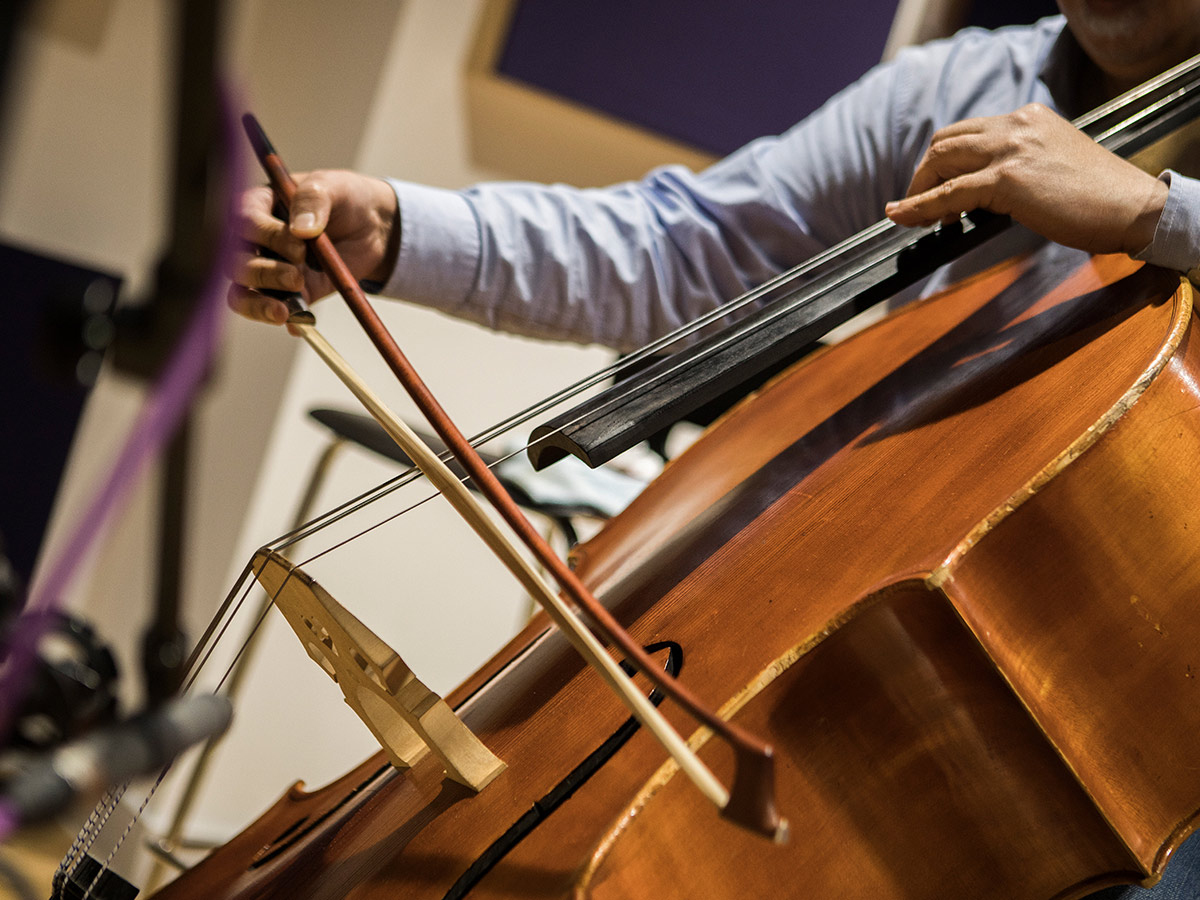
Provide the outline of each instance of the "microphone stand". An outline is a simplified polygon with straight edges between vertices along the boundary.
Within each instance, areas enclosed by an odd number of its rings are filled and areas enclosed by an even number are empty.
[[[218,91],[217,57],[221,3],[217,0],[182,0],[177,4],[175,134],[170,236],[156,272],[156,284],[148,301],[118,316],[113,362],[117,370],[149,382],[157,376],[192,316],[196,301],[209,277],[218,244],[220,204],[213,204],[215,181],[221,173],[220,97]],[[180,686],[188,641],[180,620],[185,534],[189,508],[191,420],[195,413],[187,411],[165,454],[160,493],[157,564],[158,572],[155,607],[142,641],[142,668],[148,705],[158,705],[174,694]]]

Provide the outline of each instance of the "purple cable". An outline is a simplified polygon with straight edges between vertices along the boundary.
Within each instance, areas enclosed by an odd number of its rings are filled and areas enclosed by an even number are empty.
[[[19,817],[13,805],[7,801],[0,799],[0,843],[6,840],[8,836],[14,832],[19,824]]]
[[[144,403],[108,477],[92,499],[63,548],[31,590],[27,607],[8,636],[9,655],[0,685],[0,745],[7,737],[32,672],[39,640],[50,627],[80,564],[112,516],[123,506],[133,485],[175,432],[198,390],[218,344],[227,280],[222,273],[236,246],[232,229],[222,228],[208,282],[200,293],[190,322]],[[221,91],[222,138],[231,196],[226,198],[227,220],[231,211],[232,188],[243,184],[242,156],[235,140],[236,122],[227,92]],[[0,799],[0,842],[20,824],[11,805]]]

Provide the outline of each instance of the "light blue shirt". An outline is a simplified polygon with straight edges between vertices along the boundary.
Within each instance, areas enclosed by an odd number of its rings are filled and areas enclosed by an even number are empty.
[[[501,330],[633,349],[687,322],[883,218],[884,203],[902,197],[934,131],[964,118],[1002,114],[1036,100],[1070,117],[1082,112],[1073,93],[1090,70],[1058,16],[1030,25],[991,32],[970,28],[951,38],[904,51],[893,61],[875,68],[784,135],[760,138],[699,174],[677,165],[656,169],[642,180],[597,190],[519,183],[482,184],[459,192],[394,181],[403,225],[397,267],[382,293],[427,305]],[[1200,264],[1200,182],[1168,172],[1169,196],[1153,242],[1139,257],[1184,272]],[[1037,238],[1019,229],[997,246],[980,249],[947,268],[924,287],[932,289],[1006,257]]]

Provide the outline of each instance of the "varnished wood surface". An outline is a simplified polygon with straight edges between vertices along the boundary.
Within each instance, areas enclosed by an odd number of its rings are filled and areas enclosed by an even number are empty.
[[[1167,851],[1188,832],[1198,808],[1195,771],[1200,750],[1200,545],[1196,479],[1200,464],[1200,398],[1197,387],[1200,347],[1190,331],[1178,351],[1142,397],[1103,438],[957,563],[946,586],[955,604],[1067,762],[1071,764],[1105,816],[1148,870],[1161,870],[1160,847]]]
[[[1010,516],[995,515],[1134,387],[1187,312],[1175,276],[1146,268],[1128,276],[1129,262],[1101,258],[1049,297],[1022,265],[979,277],[966,293],[913,306],[778,381],[719,423],[580,554],[579,572],[640,642],[673,639],[684,646],[683,680],[710,703],[745,703],[736,720],[776,739],[781,761],[781,803],[793,826],[792,844],[778,849],[717,819],[679,777],[638,798],[664,757],[642,733],[486,876],[470,897],[766,897],[795,897],[1049,897],[1155,871],[1157,847],[1182,835],[1182,818],[1200,806],[1200,784],[1180,784],[1176,772],[1148,774],[1130,788],[1093,786],[1117,781],[1167,713],[1128,723],[1169,678],[1147,653],[1112,723],[1088,706],[1116,679],[1103,654],[1116,646],[1121,669],[1134,660],[1137,640],[1104,644],[1092,667],[1071,665],[1057,649],[1097,640],[1088,628],[1072,631],[1099,584],[1116,592],[1102,603],[1126,632],[1164,618],[1160,604],[1200,568],[1181,548],[1151,581],[1138,581],[1137,559],[1106,544],[1143,529],[1147,514],[1176,515],[1152,474],[1154,459],[1103,449],[1126,432],[1125,419]],[[624,720],[624,714],[549,630],[511,665],[493,664],[461,711],[470,728],[510,765],[506,774],[473,799],[420,763],[406,774],[374,778],[348,800],[295,795],[160,897],[438,898],[489,844]],[[1183,390],[1172,415],[1182,430],[1163,475],[1182,478],[1198,426],[1188,412],[1186,341],[1170,387],[1156,387],[1124,417],[1154,417],[1145,401]],[[1099,474],[1099,492],[1117,499],[1075,519],[1071,502],[1060,520],[1043,505],[1084,466],[1115,453]],[[1068,751],[1124,735],[1129,739],[1099,748],[1097,764],[1075,762]],[[990,516],[997,521],[967,552],[954,555],[964,537]],[[1043,726],[1060,699],[1071,709],[1067,725]],[[1155,763],[1177,764],[1184,750],[1180,747],[1147,753]],[[730,767],[711,743],[703,751],[720,774]],[[1181,649],[1200,635],[1172,621]],[[1039,846],[1055,848],[1035,872],[1028,870]],[[1148,829],[1140,842],[1121,836],[1126,824]],[[1149,530],[1148,543],[1175,540],[1177,532]],[[1025,601],[1024,619],[1001,616]],[[1186,714],[1176,730],[1200,733]]]
[[[1058,897],[1064,888],[1098,874],[1139,877],[1111,830],[1097,816],[1086,796],[940,595],[931,595],[920,581],[908,581],[877,593],[855,619],[788,668],[742,711],[745,725],[777,733],[789,751],[779,773],[780,803],[797,812],[792,843],[777,853],[723,827],[674,779],[639,802],[597,855],[579,896],[602,898],[672,896],[743,897],[934,898]]]
[[[1110,882],[1153,879],[1164,861],[1155,854],[1181,840],[1183,818],[1200,806],[1200,782],[1189,772],[1200,716],[1179,715],[1167,683],[1191,664],[1196,631],[1182,635],[1175,661],[1161,652],[1141,661],[1156,677],[1132,690],[1105,651],[1129,632],[1132,605],[1121,582],[1130,577],[1185,608],[1200,568],[1180,530],[1191,476],[1186,464],[1156,472],[1155,456],[1197,461],[1196,423],[1177,425],[1171,451],[1160,432],[1126,448],[1139,420],[1175,419],[1200,400],[1175,374],[1195,369],[1185,341],[1149,390],[1093,447],[1007,517],[1009,502],[1133,390],[1187,310],[1174,303],[1117,308],[1099,293],[1076,305],[1059,338],[997,360],[1016,347],[1002,340],[1045,313],[1036,308],[1020,313],[981,356],[967,336],[954,368],[979,367],[985,377],[969,377],[865,427],[841,454],[857,472],[848,489],[796,490],[773,502],[768,514],[801,524],[755,574],[755,583],[780,586],[768,603],[805,602],[808,621],[798,636],[817,643],[826,629],[838,637],[803,656],[807,670],[869,630],[874,604],[895,602],[892,590],[871,583],[889,569],[922,584],[947,556],[955,560],[944,594],[931,592],[907,630],[933,627],[925,617],[965,616],[978,631],[918,648],[882,641],[824,682],[839,700],[847,718],[799,736],[782,784],[784,809],[804,808],[817,826],[794,859],[805,886],[782,896],[899,897],[1071,896]],[[719,850],[704,846],[702,825],[667,839],[671,823],[704,821],[703,812],[687,803],[681,816],[677,787],[670,783],[623,827],[615,826],[594,864],[587,896],[616,897],[646,870],[681,872],[675,867],[630,866],[629,853],[668,843],[707,863]],[[897,647],[940,675],[923,689],[883,701],[841,686],[884,675],[870,654],[892,655]],[[745,708],[748,727],[781,727],[793,714],[811,726],[812,697],[794,703],[791,670]],[[1148,542],[1169,545],[1155,579],[1133,575],[1131,554],[1110,552],[1155,514],[1174,523],[1175,535],[1155,534]],[[675,887],[685,897],[690,886],[750,887],[746,873],[704,864]],[[1114,589],[1125,607],[1107,621],[1088,624],[1097,583]],[[1122,823],[1090,798],[1115,790],[1139,810]],[[995,689],[995,708],[976,697],[945,713],[939,692],[974,694]],[[955,543],[973,530],[971,519],[997,521],[973,546],[954,555]],[[982,668],[960,671],[954,656],[979,640]],[[721,852],[732,858],[765,855],[734,836]],[[799,516],[795,509],[823,501],[842,515]],[[1114,481],[1141,497],[1143,507],[1112,500]],[[828,760],[842,765],[841,791],[828,789]],[[1069,484],[1079,493],[1075,504],[1049,513]],[[1146,743],[1154,744],[1156,769],[1144,769],[1137,755]],[[1036,726],[1030,744],[1013,724],[1022,716]],[[935,772],[914,773],[905,766],[918,754]],[[905,563],[886,560],[899,545],[916,552]],[[995,657],[992,643],[1002,628],[1008,659]],[[1044,671],[1030,672],[1030,643],[1039,650]],[[1021,783],[1035,773],[1056,774],[1056,783]],[[761,516],[735,540],[754,541]],[[839,746],[833,755],[806,746],[814,741]],[[986,557],[996,581],[975,573]],[[917,739],[901,734],[941,722]],[[680,587],[685,589],[711,565],[707,561]],[[638,887],[652,897],[657,883],[643,879]],[[1123,699],[1112,709],[1101,701],[1114,693]],[[1035,798],[1046,805],[1031,809],[1017,798]],[[1171,751],[1161,746],[1170,720]],[[813,547],[812,519],[823,526]],[[789,590],[783,571],[798,573]],[[1086,337],[1086,348],[1063,355]],[[1042,568],[1029,567],[1035,549]],[[950,450],[961,460],[946,468]],[[1143,721],[1129,725],[1141,705]],[[874,457],[888,443],[893,454]]]

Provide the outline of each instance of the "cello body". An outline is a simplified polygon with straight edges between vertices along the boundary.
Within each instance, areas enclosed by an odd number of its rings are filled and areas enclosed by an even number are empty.
[[[1200,462],[1200,344],[1192,336],[1191,287],[1177,276],[1116,257],[1099,257],[1052,283],[1030,257],[990,270],[945,294],[907,306],[854,338],[810,357],[728,413],[576,555],[576,572],[637,640],[655,651],[691,689],[776,748],[778,807],[791,823],[791,841],[779,847],[727,823],[676,770],[650,736],[625,724],[626,712],[541,617],[447,699],[508,770],[477,795],[446,779],[431,755],[398,772],[377,757],[311,794],[296,786],[245,831],[155,895],[159,900],[281,898],[716,898],[1069,898],[1123,881],[1153,883],[1200,813],[1200,556],[1195,491]],[[733,769],[728,749],[695,733],[702,756],[722,779]],[[687,736],[695,725],[666,703],[666,716]]]

